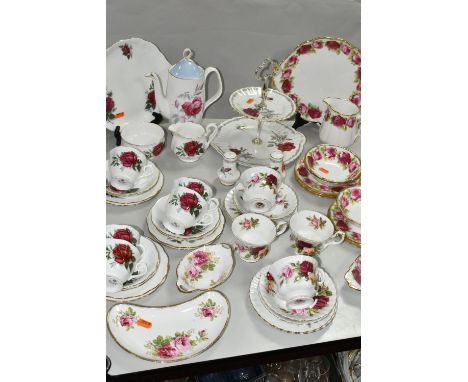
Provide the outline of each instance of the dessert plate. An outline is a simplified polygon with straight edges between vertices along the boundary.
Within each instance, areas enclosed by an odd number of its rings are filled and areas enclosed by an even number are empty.
[[[210,291],[202,294],[186,302],[174,305],[157,307],[127,304],[117,304],[111,307],[107,314],[107,325],[109,332],[118,345],[128,352],[140,358],[151,361],[164,362],[173,362],[191,358],[205,351],[215,344],[223,334],[228,324],[230,317],[230,303],[225,295],[217,291]]]
[[[106,192],[106,203],[112,205],[120,206],[124,206],[137,205],[143,203],[152,199],[157,195],[162,188],[164,183],[164,177],[161,171],[158,180],[154,186],[146,191],[140,194],[125,196],[117,196],[119,197],[108,195]]]
[[[197,238],[193,239],[189,238],[183,239],[177,239],[168,237],[160,232],[156,227],[152,221],[151,213],[148,214],[147,219],[147,223],[149,231],[152,237],[157,241],[162,244],[166,246],[174,249],[185,250],[191,250],[202,246],[211,244],[217,240],[221,235],[223,231],[224,227],[225,221],[224,215],[219,211],[220,218],[216,227],[211,233],[201,238]]]
[[[147,296],[157,290],[159,286],[165,282],[169,269],[169,259],[163,248],[157,243],[151,242],[159,255],[159,263],[155,273],[142,284],[133,288],[106,295],[106,299],[110,301],[118,302],[133,301]],[[146,237],[145,239],[149,241]]]
[[[307,169],[309,173],[323,183],[331,185],[342,185],[346,183],[352,182],[359,178],[361,170],[360,158],[350,150],[338,146],[325,144],[320,144],[313,147],[306,153],[304,161]]]
[[[230,245],[225,243],[222,243],[214,245],[201,247],[187,254],[179,263],[176,270],[177,280],[176,285],[179,291],[186,293],[196,291],[203,291],[212,289],[225,282],[231,275],[235,265],[233,251]]]
[[[165,89],[167,82],[168,71],[170,64],[155,44],[139,38],[131,38],[117,42],[107,49],[106,54],[106,128],[114,132],[116,126],[124,127],[131,120],[150,122],[153,118],[152,112],[159,111],[153,81],[144,76],[151,72],[157,73],[163,81]]]
[[[361,247],[361,233],[347,224],[344,219],[346,218],[339,208],[336,199],[329,208],[328,212],[328,216],[331,220],[337,230],[345,231],[346,236],[345,240],[349,243],[357,247]]]
[[[167,195],[160,198],[151,209],[151,218],[154,226],[161,234],[173,239],[179,240],[191,240],[200,239],[208,235],[214,231],[218,225],[220,220],[220,211],[221,210],[217,209],[212,213],[214,217],[213,221],[210,225],[206,226],[193,226],[186,234],[180,235],[171,232],[163,225],[162,221],[158,219],[158,216],[165,216],[163,206],[167,204],[167,201],[170,196],[171,195]]]
[[[219,126],[218,133],[212,143],[212,147],[221,155],[228,151],[233,151],[239,155],[238,160],[239,164],[248,167],[262,165],[269,167],[270,153],[279,150],[283,152],[284,156],[284,163],[287,164],[295,160],[301,154],[306,140],[303,134],[280,122],[264,122],[261,132],[261,138],[263,143],[259,145],[252,143],[257,133],[257,121],[243,117],[237,117],[222,122]]]
[[[259,316],[261,318],[270,325],[277,329],[294,334],[303,334],[312,333],[323,329],[331,324],[335,316],[337,308],[337,304],[328,316],[322,320],[314,323],[308,322],[301,322],[287,321],[280,319],[266,308],[259,294],[259,282],[261,275],[261,270],[253,277],[249,291],[249,295],[252,306]]]
[[[297,310],[293,310],[287,311],[280,308],[275,301],[273,293],[275,291],[270,287],[270,283],[267,278],[267,274],[269,266],[265,266],[261,271],[259,285],[259,293],[262,300],[268,310],[269,310],[279,318],[286,321],[309,322],[314,323],[322,320],[328,316],[334,309],[337,301],[337,297],[336,288],[330,276],[322,269],[318,267],[319,289],[317,293],[317,298],[314,304],[308,308]]]
[[[139,195],[147,191],[156,185],[158,181],[161,172],[155,164],[150,161],[147,162],[150,166],[150,176],[141,179],[140,184],[138,184],[132,189],[124,191],[118,190],[111,186],[110,182],[111,178],[109,171],[109,162],[107,159],[106,164],[106,193],[111,196],[120,197],[125,197],[135,195]]]
[[[349,287],[358,291],[361,291],[361,256],[358,256],[352,264],[348,270],[345,275],[345,279]]]
[[[292,188],[287,185],[282,183],[279,190],[282,196],[277,196],[276,200],[275,205],[272,210],[262,214],[273,220],[283,220],[294,213],[298,206],[298,200],[297,196]],[[234,202],[235,206],[241,213],[246,213],[250,212],[244,202],[242,198],[242,191],[236,190],[234,187],[229,193],[233,192],[231,197]],[[225,197],[228,199],[228,196]]]
[[[230,96],[229,101],[233,109],[240,114],[248,118],[251,118],[262,121],[280,121],[290,118],[295,112],[296,106],[293,100],[288,96],[274,89],[268,89],[266,95],[265,108],[261,109],[260,104],[262,100],[262,87],[247,87],[235,91]]]
[[[293,99],[302,118],[308,121],[321,122],[323,114],[327,109],[326,105],[322,100],[327,97],[334,97],[348,99],[359,106],[361,98],[361,57],[360,50],[343,39],[330,37],[319,37],[303,42],[296,47],[272,73],[273,86]]]

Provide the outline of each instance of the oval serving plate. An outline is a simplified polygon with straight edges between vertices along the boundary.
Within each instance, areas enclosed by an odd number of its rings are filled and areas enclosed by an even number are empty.
[[[217,291],[209,291],[183,303],[167,306],[155,307],[132,304],[117,304],[111,307],[107,314],[107,325],[109,332],[118,345],[131,354],[146,360],[160,362],[174,362],[191,358],[205,351],[215,344],[224,332],[228,324],[230,316],[230,303],[225,295]]]

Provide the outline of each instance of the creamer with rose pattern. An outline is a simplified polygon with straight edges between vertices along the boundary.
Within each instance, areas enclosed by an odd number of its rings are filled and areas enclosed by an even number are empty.
[[[197,65],[191,58],[193,54],[190,49],[185,49],[183,53],[183,58],[168,70],[167,85],[164,92],[162,84],[164,81],[155,73],[150,73],[146,76],[154,80],[156,92],[156,103],[162,115],[172,123],[189,121],[199,123],[201,122],[204,112],[210,105],[220,98],[223,90],[221,76],[219,72],[216,68],[210,67],[204,69]],[[218,79],[219,87],[215,94],[205,102],[206,93],[205,86],[206,79],[211,73],[215,73]]]
[[[169,131],[173,134],[171,145],[172,150],[181,161],[188,162],[194,162],[201,158],[202,155],[208,150],[209,146],[216,135],[218,131],[218,126],[212,122],[205,127],[199,124],[191,122],[186,122],[184,123],[177,123],[173,124],[168,127]]]

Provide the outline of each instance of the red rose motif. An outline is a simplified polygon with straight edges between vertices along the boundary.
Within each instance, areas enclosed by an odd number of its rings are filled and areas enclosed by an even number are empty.
[[[258,117],[259,113],[260,112],[256,109],[252,108],[244,108],[243,110],[246,114],[254,117]]]
[[[268,281],[274,281],[274,279],[270,272],[267,272],[266,277]]]
[[[352,161],[348,166],[348,171],[349,169],[350,173],[352,173],[356,170],[358,166],[356,162],[354,161]]]
[[[188,229],[187,227],[184,231],[183,236],[188,236],[192,234],[192,229],[190,226]]]
[[[336,223],[336,226],[339,230],[347,232],[348,230],[349,232],[349,228],[347,224],[342,220],[338,220]]]
[[[287,61],[289,65],[293,65],[297,63],[298,59],[297,56],[292,56],[287,60],[289,61]]]
[[[202,101],[201,97],[197,96],[191,102],[189,101],[185,102],[182,106],[182,108],[187,116],[195,116],[201,111],[202,107]]]
[[[361,241],[361,234],[357,232],[353,232],[352,235],[353,238],[358,241]]]
[[[128,58],[132,57],[131,56],[131,49],[129,45],[127,44],[123,44],[125,45],[120,46],[122,53],[122,54]]]
[[[320,118],[321,114],[322,114],[320,110],[320,109],[313,107],[308,110],[308,115],[313,119],[315,119]]]
[[[330,147],[330,146],[325,149],[325,156],[328,158],[334,158],[336,155],[336,148],[334,147]]]
[[[351,160],[351,156],[350,153],[343,151],[338,155],[338,161],[343,164],[347,165],[349,164]]]
[[[346,55],[348,55],[349,54],[351,50],[350,47],[344,44],[341,47],[341,51]]]
[[[156,107],[155,92],[156,91],[152,90],[148,92],[147,97],[148,102],[150,103],[153,109]]]
[[[318,149],[313,151],[312,152],[312,156],[314,160],[318,160],[322,159],[322,156],[319,150]]]
[[[198,149],[201,144],[199,142],[195,141],[189,141],[184,144],[184,149],[185,153],[189,156],[194,156],[197,152]]]
[[[350,191],[350,197],[352,200],[357,201],[361,199],[361,190],[359,188],[355,188]]]
[[[360,269],[356,268],[355,267],[352,271],[353,276],[358,283],[360,286],[361,284],[361,273]]]
[[[277,184],[277,177],[272,174],[268,174],[270,175],[266,176],[266,184],[269,186],[276,186]]]
[[[308,172],[306,168],[304,167],[299,167],[298,170],[299,175],[304,176],[302,177],[306,177],[308,176]]]
[[[332,191],[337,192],[341,192],[344,188],[343,186],[335,186],[331,188]]]
[[[237,154],[238,155],[242,154],[241,153],[241,150],[240,149],[232,148],[229,150]]]
[[[353,63],[357,65],[359,65],[361,63],[361,59],[359,55],[353,55],[352,60]]]
[[[133,152],[129,151],[131,152],[125,152],[120,155],[120,158],[119,156],[120,161],[124,167],[132,167],[138,160],[138,159],[137,155]]]
[[[290,81],[291,80],[285,80],[282,85],[282,91],[285,93],[289,93],[292,87],[292,85]]]
[[[361,91],[361,83],[359,82],[356,87],[357,90],[360,91]]]
[[[189,182],[185,187],[190,189],[196,192],[202,196],[203,196],[204,192],[204,187],[201,183],[197,182]]]
[[[330,111],[327,109],[324,116],[324,120],[327,121],[329,120],[330,115]]]
[[[119,239],[127,241],[131,243],[133,241],[133,237],[131,231],[126,229],[117,229],[114,233],[112,237],[115,239]]]
[[[340,211],[336,211],[334,214],[335,219],[339,220],[343,220],[345,218],[343,213]]]
[[[197,206],[198,204],[198,199],[194,194],[188,193],[186,193],[181,196],[180,195],[180,200],[181,208],[185,210],[188,210]]]
[[[314,41],[312,44],[313,48],[318,49],[324,48],[323,47],[323,43],[320,41]]]
[[[253,257],[258,257],[260,252],[264,250],[266,248],[264,247],[252,247],[251,249],[251,253]]]
[[[361,100],[359,95],[357,94],[356,94],[352,96],[350,100],[352,100],[350,101],[357,105],[359,105]]]
[[[314,160],[313,155],[311,155],[307,157],[307,159],[309,166],[311,166],[312,167],[314,163]]]
[[[297,51],[299,55],[302,55],[307,53],[312,49],[312,45],[311,44],[307,44],[305,45],[301,45],[303,46],[299,47]]]
[[[153,150],[152,151],[153,156],[158,156],[162,151],[164,147],[164,143],[159,143],[158,145],[154,146]]]
[[[330,186],[326,185],[320,185],[319,187],[321,190],[328,191],[330,190]]]
[[[346,119],[339,115],[337,115],[332,117],[332,122],[334,126],[340,127],[346,123]]]
[[[292,142],[285,142],[287,143],[278,144],[277,146],[278,150],[283,151],[290,151],[295,148],[295,144]]]
[[[157,353],[158,357],[162,358],[166,358],[166,359],[175,357],[176,356],[179,354],[179,351],[173,346],[169,344],[169,345],[160,346],[157,350]]]
[[[312,248],[313,246],[313,245],[304,241],[300,240],[299,239],[296,243],[297,248],[299,252],[303,252],[301,251],[305,248]]]
[[[346,122],[346,126],[350,127],[348,128],[353,128],[353,127],[355,123],[355,119],[356,118],[353,117],[349,118]]]
[[[115,262],[122,264],[131,260],[133,254],[129,246],[124,244],[119,244],[113,248],[112,253],[113,253]]]
[[[335,50],[339,48],[340,48],[341,44],[336,41],[332,40],[333,41],[328,41],[327,40],[326,45],[329,50]]]
[[[299,267],[299,273],[303,276],[308,276],[308,272],[309,273],[313,272],[313,265],[311,262],[307,261],[302,261]]]
[[[356,72],[357,77],[360,79],[361,79],[361,67],[359,67]]]
[[[316,302],[313,307],[315,309],[321,309],[327,305],[329,301],[329,297],[327,296],[318,296],[315,298]]]
[[[110,113],[113,109],[115,105],[115,104],[112,98],[108,96],[106,98],[106,113]]]

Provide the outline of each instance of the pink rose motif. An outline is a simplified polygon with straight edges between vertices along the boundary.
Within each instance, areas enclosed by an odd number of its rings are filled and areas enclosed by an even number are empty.
[[[361,241],[361,234],[356,232],[354,232],[353,231],[352,236],[355,240]]]
[[[323,43],[320,41],[314,41],[312,44],[313,48],[318,49],[324,48],[323,47]]]
[[[350,128],[354,128],[353,127],[355,123],[355,119],[356,118],[352,117],[350,118],[346,121],[346,125]]]
[[[336,154],[336,148],[332,147],[327,147],[325,150],[325,156],[328,158],[335,158]]]
[[[245,246],[244,246],[240,244],[238,244],[237,247],[240,252],[245,252],[246,249]]]
[[[191,347],[190,341],[188,337],[186,336],[177,336],[170,344],[180,352],[182,353],[188,351]]]
[[[295,315],[299,315],[301,316],[305,315],[305,309],[292,309],[291,312],[291,314]]]
[[[340,204],[341,208],[345,209],[349,204],[349,202],[347,198],[343,195],[340,200]]]
[[[312,153],[312,157],[314,160],[318,160],[322,159],[322,156],[319,150],[314,150]]]
[[[251,221],[247,219],[246,218],[243,222],[243,228],[248,229],[249,229],[251,225]]]
[[[359,67],[356,72],[357,77],[360,79],[361,79],[361,67]]]
[[[182,108],[187,116],[194,116],[198,114],[201,111],[202,107],[202,101],[201,97],[197,96],[192,101],[188,101],[183,104],[182,103]]]
[[[308,108],[304,103],[300,103],[300,105],[298,107],[298,112],[301,114],[306,114],[308,110]]]
[[[292,100],[296,102],[297,98],[298,97],[294,94],[291,94],[289,95]]]
[[[338,161],[343,164],[348,165],[351,161],[351,157],[350,153],[343,151],[338,155]]]
[[[345,218],[343,213],[340,211],[336,211],[334,215],[335,219],[338,220],[343,220]]]
[[[258,183],[258,182],[260,179],[260,177],[258,173],[257,173],[253,175],[251,179],[251,183]]]
[[[200,337],[205,337],[206,335],[206,329],[202,329],[204,330],[201,330],[198,332]]]
[[[201,308],[201,312],[204,318],[205,317],[211,317],[215,315],[215,311],[214,307],[211,307],[205,306]]]
[[[352,60],[353,63],[357,65],[358,65],[362,62],[361,61],[360,55],[353,55]]]
[[[189,277],[193,279],[197,277],[200,272],[198,268],[196,266],[192,265],[190,265],[187,272],[188,272]]]
[[[357,188],[350,190],[350,198],[355,201],[357,201],[361,199],[361,190]]]
[[[180,353],[179,350],[170,344],[168,345],[160,346],[157,350],[157,356],[161,358],[166,358],[166,359],[175,357]]]
[[[283,72],[281,76],[282,79],[284,80],[289,78],[291,74],[292,70],[290,69],[288,69],[284,71]]]
[[[135,320],[134,316],[126,315],[122,315],[124,316],[121,316],[119,321],[121,326],[133,326],[135,321]]]
[[[289,65],[295,65],[297,63],[298,59],[298,57],[296,56],[292,56],[287,60],[289,61],[287,61]]]
[[[351,50],[350,47],[344,44],[341,47],[341,51],[346,55],[348,55],[349,54]]]
[[[350,100],[355,104],[358,105],[360,104],[361,100],[360,96],[357,94],[356,94],[352,96]]]
[[[354,161],[350,163],[349,162],[348,169],[350,173],[352,173],[356,170],[358,166],[356,162]]]
[[[283,277],[287,279],[291,277],[292,277],[293,273],[291,268],[289,266],[285,266],[282,270],[281,273]]]
[[[324,116],[324,120],[327,121],[329,120],[330,115],[330,111],[327,109]]]
[[[201,251],[197,251],[193,254],[192,261],[195,266],[203,267],[202,266],[208,263],[208,256],[206,252],[199,250]]]
[[[326,185],[320,185],[319,187],[321,190],[328,191],[330,190],[330,186]]]

